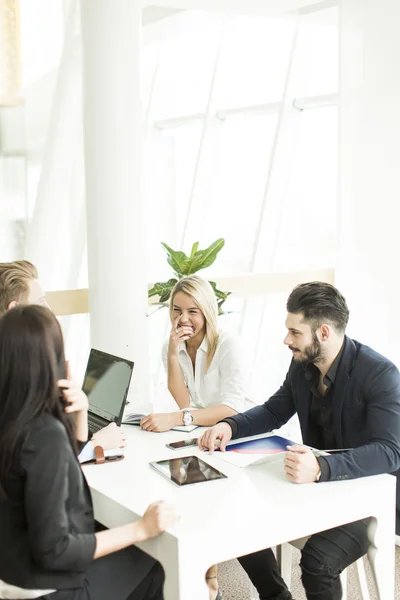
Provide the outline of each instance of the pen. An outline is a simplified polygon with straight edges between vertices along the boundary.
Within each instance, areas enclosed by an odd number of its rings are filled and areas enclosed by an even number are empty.
[[[315,450],[313,451],[317,454],[324,453],[336,453],[345,452],[353,450],[353,448],[343,448],[339,449],[333,449]]]
[[[342,448],[340,449],[332,449],[322,450],[325,452],[331,453],[340,452],[344,452],[353,450],[353,448]]]

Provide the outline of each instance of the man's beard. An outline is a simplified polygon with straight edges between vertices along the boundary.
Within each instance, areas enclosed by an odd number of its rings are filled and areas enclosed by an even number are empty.
[[[313,336],[313,342],[304,349],[297,358],[295,354],[295,359],[297,362],[306,364],[324,361],[324,351],[321,344],[314,331]]]

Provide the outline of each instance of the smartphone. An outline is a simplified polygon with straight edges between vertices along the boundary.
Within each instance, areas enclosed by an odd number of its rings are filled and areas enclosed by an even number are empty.
[[[104,450],[104,454],[106,461],[107,462],[115,460],[118,460],[125,455],[122,448],[116,448],[108,450]]]
[[[166,447],[174,450],[176,449],[185,448],[189,446],[197,446],[198,438],[192,438],[190,439],[184,440],[176,442],[173,442],[169,444],[166,444]]]

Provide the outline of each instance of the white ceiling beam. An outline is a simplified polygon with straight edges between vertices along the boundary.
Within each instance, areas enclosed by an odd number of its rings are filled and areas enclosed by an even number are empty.
[[[337,0],[298,0],[142,0],[142,7],[156,6],[173,9],[188,10],[201,10],[217,12],[248,14],[267,16],[279,16],[299,11],[302,12],[312,12],[321,8],[325,8],[327,4],[330,6],[337,4]]]
[[[182,11],[178,9],[156,6],[144,6],[142,10],[142,24],[143,26],[152,24],[153,23],[172,16]]]

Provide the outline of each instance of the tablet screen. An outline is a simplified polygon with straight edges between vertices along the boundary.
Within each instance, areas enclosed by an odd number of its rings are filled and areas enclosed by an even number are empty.
[[[224,478],[228,477],[207,463],[195,456],[187,456],[189,457],[177,458],[150,463],[151,466],[178,486],[181,486]]]

